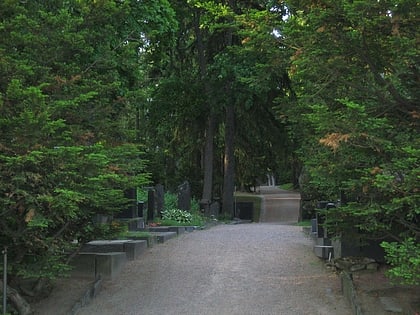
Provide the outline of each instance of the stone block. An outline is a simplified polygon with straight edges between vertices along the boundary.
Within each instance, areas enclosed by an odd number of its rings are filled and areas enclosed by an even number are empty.
[[[315,245],[313,249],[316,256],[320,258],[327,259],[335,257],[334,256],[333,247],[331,246]]]
[[[113,280],[121,271],[124,265],[127,260],[127,256],[125,252],[109,252],[105,253],[93,252],[81,252],[72,260],[71,265],[74,268],[72,272],[72,277],[78,277],[92,279],[96,279],[100,278]]]
[[[128,261],[129,260],[134,260],[139,258],[144,252],[147,248],[148,247],[147,242],[148,241],[142,240],[130,240],[132,241],[125,242],[124,245],[124,252],[126,253]]]
[[[95,257],[96,268],[95,273],[95,278],[100,277],[103,279],[112,280],[116,278],[123,268],[127,260],[127,256],[125,252],[110,252],[106,253],[97,253]]]
[[[183,226],[172,226],[170,227],[169,228],[169,232],[176,232],[178,236],[179,235],[185,233],[185,227]]]
[[[96,253],[82,252],[84,253],[80,253],[71,260],[70,265],[73,269],[71,273],[71,276],[78,278],[78,277],[82,278],[95,279],[96,262],[95,261]]]
[[[185,226],[185,231],[190,233],[191,232],[192,232],[197,228],[194,226]]]
[[[164,243],[170,239],[171,239],[177,236],[177,233],[175,232],[153,232],[154,237],[156,238],[156,242],[159,243]]]
[[[153,247],[153,245],[157,243],[156,237],[155,237],[152,235],[148,236],[136,236],[130,237],[134,240],[142,240],[146,241],[148,247]]]
[[[147,247],[147,242],[144,240],[98,240],[96,241],[92,241],[86,244],[82,247],[81,252],[99,253],[118,252],[125,252],[128,260],[132,260],[136,259],[144,252]]]

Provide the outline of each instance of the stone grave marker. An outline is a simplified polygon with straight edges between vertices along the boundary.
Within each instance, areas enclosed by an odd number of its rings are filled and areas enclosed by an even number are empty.
[[[155,204],[156,200],[155,195],[155,189],[153,188],[149,188],[148,191],[147,211],[147,221],[150,222],[154,220],[155,214]]]
[[[155,186],[156,196],[156,206],[157,214],[160,218],[162,212],[164,208],[164,187],[162,184],[158,184]]]
[[[183,181],[185,182],[178,186],[178,208],[182,210],[189,211],[190,211],[191,207],[191,189],[189,184],[188,181]]]

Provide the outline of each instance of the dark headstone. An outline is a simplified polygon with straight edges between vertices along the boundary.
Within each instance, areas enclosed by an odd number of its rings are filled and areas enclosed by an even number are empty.
[[[160,184],[159,184],[155,186],[156,194],[156,206],[157,214],[159,217],[164,208],[164,186]]]
[[[191,190],[188,181],[185,181],[184,183],[178,186],[178,208],[182,210],[189,211],[191,208]]]
[[[147,212],[147,221],[149,222],[154,220],[155,204],[155,193],[154,189],[149,189],[148,192]]]
[[[139,201],[137,204],[138,213],[139,217],[142,217],[142,219],[145,215],[144,210],[145,206],[144,208],[144,203],[143,201]]]
[[[311,233],[315,233],[313,234],[317,233],[317,219],[311,219]]]

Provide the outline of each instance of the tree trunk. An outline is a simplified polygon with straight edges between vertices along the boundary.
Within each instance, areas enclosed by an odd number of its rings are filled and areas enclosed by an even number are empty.
[[[214,139],[215,123],[215,119],[214,114],[210,114],[207,127],[206,134],[203,163],[203,170],[204,170],[202,199],[209,201],[212,199],[213,177],[213,170],[214,148]]]
[[[203,35],[200,26],[200,14],[198,10],[195,12],[194,27],[197,43],[198,61],[200,72],[200,78],[204,86],[205,94],[208,105],[209,116],[205,133],[205,143],[203,155],[203,183],[202,200],[209,204],[212,198],[213,182],[213,171],[214,149],[214,137],[216,122],[215,115],[211,105],[209,105],[211,97],[211,93],[209,85],[205,83],[207,71],[207,65],[203,40]]]
[[[7,286],[7,297],[15,309],[18,311],[19,315],[30,315],[34,313],[29,303],[19,294],[17,290],[14,289],[9,286]],[[4,281],[0,280],[0,290],[1,296],[3,293],[3,282]]]
[[[222,210],[225,215],[229,218],[233,218],[234,214],[234,193],[235,171],[234,143],[235,121],[235,109],[233,103],[226,104],[226,115],[225,138],[225,145],[224,168],[224,174],[223,195]]]
[[[225,144],[224,167],[223,195],[222,206],[222,211],[225,216],[229,218],[233,218],[234,214],[235,166],[234,148],[235,128],[235,102],[234,97],[229,97],[226,107],[225,134]],[[226,46],[228,47],[234,45],[232,29],[228,29],[226,36]],[[236,10],[236,0],[229,0],[228,2],[231,9],[235,12]],[[226,90],[226,95],[232,96],[232,87],[230,83]]]

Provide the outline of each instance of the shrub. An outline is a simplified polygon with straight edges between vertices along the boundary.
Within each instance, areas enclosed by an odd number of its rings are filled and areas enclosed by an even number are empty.
[[[192,218],[192,214],[186,211],[175,208],[172,208],[162,211],[162,219],[165,220],[173,220],[178,222],[179,223],[188,223],[192,222],[193,216]]]

